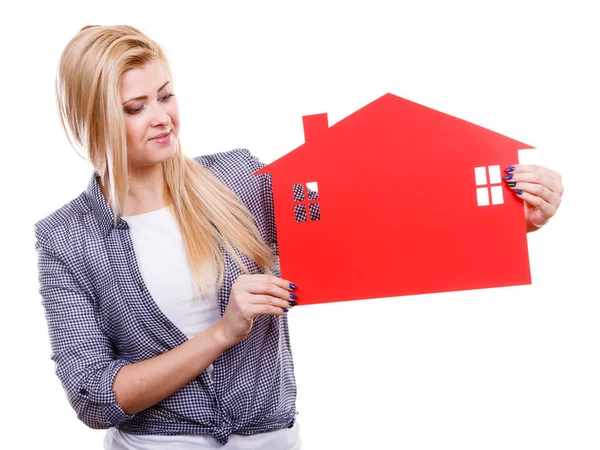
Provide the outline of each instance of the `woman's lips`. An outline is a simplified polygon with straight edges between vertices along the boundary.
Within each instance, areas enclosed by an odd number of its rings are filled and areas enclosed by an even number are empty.
[[[150,140],[150,141],[162,144],[165,144],[170,142],[172,131],[169,131],[169,132],[151,139]]]

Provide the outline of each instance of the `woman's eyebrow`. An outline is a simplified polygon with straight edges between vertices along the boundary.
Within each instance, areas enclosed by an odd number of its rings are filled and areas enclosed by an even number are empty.
[[[143,100],[147,99],[147,96],[143,95],[145,96],[141,96],[133,98],[132,98],[124,102],[123,101],[123,105],[131,101],[138,100]],[[166,81],[157,91],[157,93],[161,91],[165,86],[170,83],[170,81]]]

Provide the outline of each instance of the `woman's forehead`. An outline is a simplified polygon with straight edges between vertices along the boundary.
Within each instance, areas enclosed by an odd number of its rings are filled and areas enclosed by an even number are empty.
[[[143,65],[125,72],[122,76],[120,86],[121,96],[129,98],[147,95],[156,93],[166,82],[170,81],[169,75],[166,69],[158,60],[154,60]]]

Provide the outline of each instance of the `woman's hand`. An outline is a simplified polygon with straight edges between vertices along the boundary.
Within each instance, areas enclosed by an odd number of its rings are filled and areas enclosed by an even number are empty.
[[[536,165],[513,165],[504,170],[509,173],[503,177],[511,189],[525,201],[525,212],[527,232],[532,232],[537,230],[546,224],[551,217],[555,214],[561,202],[561,198],[564,191],[561,175],[555,171]]]
[[[216,325],[218,337],[227,348],[243,340],[248,335],[257,316],[264,314],[277,315],[283,315],[287,313],[288,309],[296,305],[296,295],[291,292],[297,287],[286,280],[269,275],[258,274],[254,275],[240,275],[232,287],[228,305],[223,316]]]

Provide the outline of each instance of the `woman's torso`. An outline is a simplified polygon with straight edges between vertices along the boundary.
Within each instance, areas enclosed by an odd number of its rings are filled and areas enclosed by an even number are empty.
[[[206,371],[165,400],[133,416],[125,416],[113,399],[108,378],[102,376],[83,379],[71,376],[70,368],[78,366],[82,353],[68,350],[75,344],[81,345],[83,352],[88,344],[63,341],[62,333],[54,334],[53,348],[58,366],[57,372],[71,402],[86,423],[95,428],[118,427],[122,432],[137,435],[209,434],[222,443],[233,433],[254,434],[283,429],[294,425],[296,389],[286,316],[259,316],[248,337],[222,354],[213,364],[214,370],[212,378]],[[188,339],[184,331],[174,324],[154,301],[138,265],[130,228],[125,220],[119,218],[114,225],[114,216],[99,188],[97,178],[92,176],[87,190],[75,200],[36,224],[36,235],[44,250],[44,274],[52,268],[51,257],[60,262],[68,273],[56,274],[57,282],[68,281],[68,289],[75,285],[92,303],[91,314],[77,318],[80,327],[99,328],[98,345],[109,345],[99,357],[85,352],[85,367],[99,367],[105,365],[110,352],[117,360],[108,364],[112,367],[133,363],[159,355],[180,345]],[[251,176],[262,166],[247,150],[234,151],[199,157],[198,161],[238,195],[255,219],[260,233],[268,244],[276,244],[271,191],[264,176]],[[225,272],[223,285],[216,294],[218,313],[222,315],[227,305],[232,284],[242,272],[228,254],[224,253]],[[53,328],[60,330],[72,316],[63,318],[57,302],[60,298],[58,293],[54,299],[46,301],[47,315]],[[259,273],[259,268],[245,257],[251,273]]]
[[[189,339],[215,324],[220,318],[216,288],[202,297],[194,287],[182,236],[171,206],[147,213],[123,218],[129,226],[138,265],[146,286],[154,301],[166,317]],[[219,449],[223,446],[209,434],[195,434],[171,436],[155,435],[136,435],[123,432],[112,427],[106,434],[104,445],[105,450],[156,450],[168,447],[182,450]],[[226,447],[233,450],[266,449],[292,450],[301,448],[297,423],[291,428],[285,428],[274,431],[249,435],[232,434]],[[209,379],[213,380],[213,364],[206,369]]]

